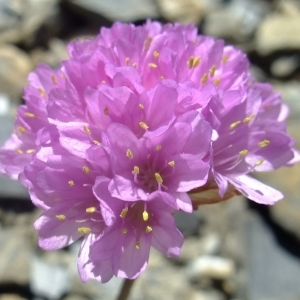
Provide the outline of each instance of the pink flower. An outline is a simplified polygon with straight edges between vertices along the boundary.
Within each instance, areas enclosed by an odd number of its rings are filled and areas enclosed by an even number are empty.
[[[29,77],[29,85],[25,90],[25,104],[19,108],[15,125],[15,132],[0,151],[0,172],[20,180],[28,189],[33,203],[45,212],[34,224],[39,233],[39,245],[46,250],[59,249],[84,236],[78,259],[78,270],[83,281],[93,278],[105,283],[113,276],[135,279],[146,267],[151,246],[170,257],[178,256],[184,239],[174,224],[173,212],[180,209],[189,212],[199,203],[219,202],[239,192],[257,202],[271,204],[283,197],[281,193],[247,176],[254,171],[269,171],[297,161],[300,156],[294,148],[294,142],[286,133],[284,121],[287,115],[287,109],[269,85],[256,83],[250,74],[248,61],[243,53],[219,40],[199,35],[193,25],[166,24],[148,21],[144,26],[116,23],[110,29],[102,28],[98,37],[70,43],[68,47],[70,59],[63,62],[57,71],[41,64]]]

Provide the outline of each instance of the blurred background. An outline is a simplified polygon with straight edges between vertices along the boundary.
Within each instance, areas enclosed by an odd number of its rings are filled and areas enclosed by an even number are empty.
[[[42,61],[56,68],[60,61],[67,58],[66,45],[72,39],[96,35],[101,26],[109,26],[116,20],[141,24],[148,18],[166,22],[196,23],[200,33],[220,38],[242,49],[248,54],[254,76],[260,81],[272,83],[292,110],[288,121],[289,131],[300,147],[300,0],[99,0],[0,0],[0,145],[11,135],[16,108],[22,101],[22,89],[26,84],[27,75]],[[168,260],[154,250],[151,255],[148,270],[137,280],[130,300],[153,300],[157,299],[172,300],[300,300],[300,163],[292,168],[283,168],[271,174],[258,174],[257,178],[284,192],[286,199],[271,207],[257,205],[240,196],[224,203],[201,207],[191,215],[176,214],[177,225],[186,237],[181,257],[175,260]],[[25,188],[1,175],[0,180],[0,300],[42,299],[57,300],[114,299],[122,282],[115,278],[104,286],[92,281],[82,285],[77,274],[76,261],[79,243],[61,251],[44,252],[37,247],[37,236],[32,225],[40,213],[32,206]]]

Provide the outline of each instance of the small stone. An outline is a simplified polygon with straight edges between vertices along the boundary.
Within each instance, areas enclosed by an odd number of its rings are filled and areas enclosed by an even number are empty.
[[[203,278],[207,278],[223,280],[233,277],[235,270],[234,262],[232,260],[216,256],[210,256],[202,256],[191,262],[187,270],[190,280],[195,281],[200,280]]]
[[[198,291],[193,293],[189,299],[190,300],[226,300],[225,295],[220,292],[216,290],[212,290],[206,291],[202,290],[204,291]]]
[[[0,300],[26,300],[26,298],[24,298],[17,294],[1,294],[0,296]]]
[[[67,0],[68,4],[75,7],[80,10],[91,13],[90,15],[92,18],[96,14],[103,16],[111,20],[118,21],[130,21],[139,20],[147,18],[155,18],[159,17],[158,10],[153,0],[111,0],[107,1],[91,0]]]
[[[283,78],[287,77],[292,76],[295,71],[300,67],[300,57],[297,55],[289,55],[291,56],[281,57],[275,60],[271,65],[271,72],[273,76]]]

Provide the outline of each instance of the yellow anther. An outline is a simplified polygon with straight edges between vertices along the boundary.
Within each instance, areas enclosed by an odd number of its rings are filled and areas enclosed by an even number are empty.
[[[128,207],[125,208],[121,211],[120,216],[121,218],[125,218],[127,214],[128,210]]]
[[[145,231],[146,233],[150,233],[152,231],[152,227],[151,226],[147,226]]]
[[[222,79],[218,78],[214,80],[213,84],[216,86],[218,86],[220,84],[221,80]]]
[[[229,57],[228,55],[224,55],[222,58],[222,62],[225,63],[228,61]]]
[[[137,63],[135,62],[131,65],[134,67],[138,66],[137,65]]]
[[[109,111],[107,107],[104,109],[104,114],[107,115],[109,114]]]
[[[264,164],[262,163],[266,160],[263,159],[258,160],[256,163],[255,161],[255,166],[260,166],[258,165]]]
[[[249,115],[251,116],[245,118],[243,121],[243,123],[248,124],[251,120],[255,118],[255,117],[254,113],[253,115]]]
[[[83,166],[82,171],[86,174],[90,174],[90,168],[86,166]]]
[[[192,67],[194,67],[194,68],[198,66],[201,61],[201,57],[199,57],[201,56],[197,57],[194,59]]]
[[[262,148],[267,146],[271,143],[270,142],[269,140],[264,140],[260,142],[259,141],[258,146]]]
[[[134,170],[132,171],[136,174],[139,174],[139,167],[138,166],[134,166]]]
[[[75,184],[73,180],[69,180],[71,181],[68,181],[68,185],[71,187],[73,187]]]
[[[161,184],[163,183],[163,180],[160,174],[159,173],[155,173],[155,178],[158,183]]]
[[[16,149],[15,151],[19,154],[23,154],[24,152],[20,149]]]
[[[61,221],[65,220],[66,218],[66,216],[62,214],[60,215],[56,215],[56,218]]]
[[[140,242],[136,242],[136,246],[135,244],[137,250],[141,249],[140,248]]]
[[[201,83],[204,84],[207,82],[208,78],[208,74],[206,73],[202,76],[201,81]]]
[[[101,84],[105,84],[106,82],[107,81],[103,80],[102,79]]]
[[[143,214],[143,220],[146,221],[149,219],[149,215],[147,211],[144,211]]]
[[[96,207],[90,207],[86,209],[86,212],[89,213],[94,213],[96,211]]]
[[[216,65],[213,65],[211,68],[209,74],[210,72],[210,77],[213,77],[215,73],[216,69]]]
[[[145,130],[147,130],[149,128],[147,124],[144,122],[139,122],[140,127],[144,129]]]
[[[100,145],[102,144],[98,141],[96,140],[93,140],[93,143],[96,145]]]
[[[242,121],[237,121],[233,123],[228,127],[231,129],[235,129],[241,122]]]
[[[61,80],[66,80],[66,79],[65,75],[63,75],[59,76],[63,79]]]
[[[130,62],[130,60],[128,56],[127,58],[126,56],[125,61],[126,66],[129,66]]]
[[[122,234],[125,234],[129,231],[125,228],[122,229]]]
[[[175,162],[174,161],[170,161],[169,163],[168,161],[168,165],[172,167],[176,166],[175,165]]]
[[[165,77],[163,76],[160,77],[161,80],[165,80]]]
[[[129,149],[127,149],[126,154],[126,156],[130,159],[134,158],[133,157],[133,154],[131,150]]]
[[[144,43],[144,48],[147,50],[150,46],[152,42],[153,38],[152,40],[152,37],[149,36],[148,39],[147,37]]]
[[[85,125],[84,124],[83,128],[85,132],[89,135],[91,134],[91,130]]]
[[[20,133],[26,133],[26,129],[24,127],[20,126],[18,128]]]
[[[244,150],[239,151],[239,154],[242,156],[244,156],[248,154],[248,150],[244,149]]]
[[[157,68],[158,67],[157,64],[153,63],[148,63],[148,66],[152,68]]]
[[[162,146],[160,144],[156,146],[156,151],[160,151],[162,148]]]
[[[159,52],[158,51],[154,51],[153,54],[154,58],[158,58],[159,56]]]
[[[78,232],[81,233],[86,234],[91,232],[91,228],[87,227],[80,227],[79,229],[78,227]]]
[[[140,109],[144,109],[144,105],[142,104],[140,104],[138,105]]]
[[[51,77],[53,84],[57,84],[57,79],[55,75],[53,74],[52,73]]]
[[[28,154],[33,154],[35,151],[35,149],[29,149],[25,152]]]
[[[35,114],[29,112],[25,112],[25,116],[32,118],[36,117],[35,116]]]
[[[187,62],[188,67],[191,68],[193,67],[194,60],[194,56],[191,56]]]
[[[38,90],[42,98],[43,96],[45,99],[46,95],[45,90],[43,88],[39,87]]]

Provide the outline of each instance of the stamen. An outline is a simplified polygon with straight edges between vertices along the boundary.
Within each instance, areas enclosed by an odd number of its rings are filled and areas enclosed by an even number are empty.
[[[138,166],[134,166],[134,170],[132,171],[136,174],[139,174],[139,167]]]
[[[65,74],[64,76],[63,73],[60,77],[63,79],[61,80],[66,80]]]
[[[109,111],[107,107],[104,109],[104,114],[107,115],[109,114]]]
[[[222,58],[222,62],[225,63],[228,61],[229,57],[228,55],[224,55]]]
[[[241,122],[242,121],[237,121],[233,123],[228,127],[231,129],[235,129]]]
[[[218,78],[214,80],[213,84],[216,86],[218,86],[220,84],[221,80],[222,79]]]
[[[29,149],[25,152],[28,154],[33,154],[35,151],[35,149]]]
[[[145,130],[146,130],[150,127],[144,122],[139,122],[140,127],[144,129]]]
[[[199,57],[201,56],[197,57],[194,59],[192,67],[194,67],[194,68],[198,66],[201,61],[201,57]]]
[[[191,69],[193,66],[194,60],[194,56],[191,56],[187,62],[189,68]]]
[[[71,187],[75,185],[74,181],[73,180],[69,180],[71,181],[68,181],[69,186]]]
[[[163,76],[160,77],[161,80],[165,80],[165,77]]]
[[[139,108],[142,109],[144,109],[144,105],[143,104],[139,104]]]
[[[94,213],[96,211],[96,207],[90,207],[86,209],[86,212],[89,213]]]
[[[248,150],[244,149],[244,150],[239,151],[239,154],[242,156],[244,156],[248,154]]]
[[[140,248],[140,242],[136,242],[136,249],[139,250]]]
[[[251,120],[255,118],[255,117],[254,113],[253,115],[249,115],[251,116],[245,118],[243,121],[243,123],[248,124]]]
[[[53,74],[52,73],[51,77],[53,84],[57,84],[57,79],[55,75]]]
[[[210,77],[213,77],[215,73],[216,69],[216,65],[213,65],[210,70]]]
[[[43,88],[39,87],[38,90],[41,96],[41,97],[45,98],[46,96],[45,90]]]
[[[147,211],[144,211],[143,214],[143,220],[146,221],[149,219],[149,215]]]
[[[157,64],[153,63],[148,63],[148,66],[152,68],[157,68],[158,67]]]
[[[83,128],[85,132],[89,135],[91,134],[91,130],[85,125],[84,124]]]
[[[66,216],[62,214],[60,215],[56,215],[56,218],[61,221],[65,220],[66,218]]]
[[[22,133],[26,133],[26,129],[24,127],[20,126],[18,128],[21,134]]]
[[[201,83],[204,84],[207,82],[208,78],[208,74],[206,73],[202,76],[201,81]]]
[[[162,148],[162,146],[161,145],[157,145],[156,147],[156,151],[160,151]]]
[[[130,62],[130,58],[128,56],[127,58],[126,56],[125,61],[126,66],[129,66]]]
[[[23,154],[24,152],[20,149],[16,149],[15,151],[19,154]]]
[[[107,81],[103,80],[102,79],[101,84],[105,84],[106,82]]]
[[[163,180],[160,174],[159,173],[155,173],[155,178],[158,183],[161,184],[163,183]]]
[[[25,112],[25,116],[32,118],[36,117],[35,116],[35,114],[29,112]]]
[[[262,163],[266,160],[263,159],[258,160],[256,163],[255,161],[255,166],[260,166],[258,165],[264,164]]]
[[[152,37],[150,36],[147,38],[146,39],[144,43],[144,47],[146,50],[149,49],[150,46],[152,42]]]
[[[133,157],[133,154],[131,150],[129,149],[127,149],[126,156],[130,159],[134,158]]]
[[[125,228],[122,229],[122,234],[125,234],[129,231]]]
[[[172,167],[176,166],[175,165],[174,159],[173,161],[168,162],[168,165]]]
[[[270,142],[269,140],[264,140],[260,142],[259,141],[258,146],[262,148],[267,146],[271,143]]]
[[[126,216],[128,211],[128,207],[124,208],[121,212],[120,217],[124,219]]]
[[[82,171],[86,174],[90,174],[90,168],[86,166],[85,165],[82,169]]]
[[[93,140],[93,143],[96,145],[100,145],[102,144],[98,141],[96,140]]]
[[[82,233],[86,234],[91,232],[91,228],[87,227],[80,227],[79,229],[78,227],[78,232],[81,233]]]
[[[153,54],[154,58],[158,58],[159,56],[159,52],[158,51],[154,51]]]
[[[148,233],[149,233],[153,230],[151,226],[147,226],[145,232]]]
[[[131,65],[134,67],[138,66],[137,65],[137,63],[135,62]]]

